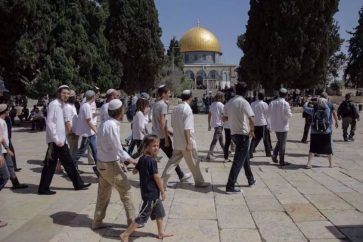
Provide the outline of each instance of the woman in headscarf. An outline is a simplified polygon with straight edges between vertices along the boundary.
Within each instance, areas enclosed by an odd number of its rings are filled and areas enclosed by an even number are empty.
[[[320,154],[328,156],[329,163],[329,167],[332,167],[332,144],[331,140],[332,128],[332,124],[330,118],[330,110],[325,99],[319,98],[312,98],[307,101],[304,106],[304,110],[307,114],[312,116],[311,130],[310,135],[310,147],[307,165],[306,164],[306,169],[311,169],[312,167],[311,162],[315,154]],[[313,103],[312,107],[309,106],[309,102]]]

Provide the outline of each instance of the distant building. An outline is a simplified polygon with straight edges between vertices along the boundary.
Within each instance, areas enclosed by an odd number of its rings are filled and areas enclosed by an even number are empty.
[[[199,26],[197,26],[187,31],[180,40],[180,52],[182,53],[184,64],[184,73],[187,79],[191,81],[193,89],[208,89],[208,90],[229,88],[237,80],[236,66],[231,64],[225,64],[221,63],[222,50],[219,42],[215,35],[208,30]]]

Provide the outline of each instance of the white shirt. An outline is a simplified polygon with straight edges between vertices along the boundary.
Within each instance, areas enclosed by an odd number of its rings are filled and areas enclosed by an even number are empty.
[[[87,122],[87,119],[91,119],[92,124],[92,115],[91,106],[89,102],[85,102],[87,103],[82,104],[80,109],[78,118],[77,125],[76,134],[82,136],[87,137],[91,136],[95,134],[94,132],[89,126]]]
[[[75,105],[69,103],[65,103],[63,108],[64,122],[70,122],[70,124],[72,128],[72,132],[76,133],[76,129],[78,116],[75,106]]]
[[[55,99],[49,104],[47,113],[46,126],[46,141],[47,143],[56,142],[66,142],[66,138],[65,127],[63,111],[63,104],[59,99]]]
[[[4,119],[0,118],[0,137],[3,137],[4,140],[6,145],[7,146],[9,147],[8,128],[6,122]],[[0,154],[7,153],[7,152],[4,146],[2,145],[1,144],[0,149],[1,153]]]
[[[254,116],[254,114],[250,105],[242,96],[237,95],[228,101],[224,109],[224,116],[228,117],[228,120],[231,131],[231,135],[237,134],[241,135],[248,135],[250,130],[248,118]]]
[[[224,106],[223,103],[219,102],[213,102],[210,107],[209,111],[211,114],[211,122],[210,124],[212,128],[216,128],[224,125],[222,120],[223,114],[223,110]]]
[[[92,122],[96,127],[97,125],[97,115],[93,115],[96,113],[97,109],[97,107],[95,101],[93,101],[90,106],[91,106],[91,111],[92,117],[91,115]]]
[[[139,111],[137,111],[133,119],[132,124],[132,136],[134,140],[143,140],[144,136],[145,126],[145,116],[143,112]]]
[[[107,102],[108,103],[104,103],[101,108],[100,111],[100,119],[101,123],[102,123],[110,119],[110,117],[108,113],[108,109],[109,103]]]
[[[278,132],[287,132],[289,129],[289,125],[288,121],[292,116],[291,110],[290,106],[288,102],[286,102],[284,98],[278,98],[270,103],[268,111],[268,116],[270,124],[270,127],[271,131]]]
[[[130,159],[130,157],[128,153],[124,151],[120,139],[120,123],[116,120],[111,118],[100,125],[97,131],[97,151],[98,161],[103,162],[110,162],[120,160],[123,162]]]
[[[181,102],[183,103],[179,104],[175,107],[171,116],[171,125],[173,128],[173,138],[174,150],[186,150],[187,146],[187,145],[184,132],[186,130],[190,130],[191,138],[191,143],[193,144],[193,148],[196,149],[196,143],[194,137],[194,119],[193,115],[192,110],[189,104],[185,102]]]
[[[255,115],[255,126],[263,126],[267,125],[268,106],[268,104],[262,100],[257,100],[252,103],[251,102],[251,107]]]

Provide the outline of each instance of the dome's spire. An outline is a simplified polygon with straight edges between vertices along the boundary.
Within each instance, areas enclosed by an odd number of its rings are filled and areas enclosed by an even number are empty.
[[[197,27],[200,27],[200,20],[201,19],[197,18]]]

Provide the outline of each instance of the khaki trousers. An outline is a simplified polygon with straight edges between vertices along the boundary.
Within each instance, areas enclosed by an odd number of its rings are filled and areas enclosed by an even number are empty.
[[[109,203],[112,191],[113,186],[118,192],[125,209],[127,218],[129,220],[133,220],[135,217],[135,208],[133,202],[132,188],[126,175],[121,169],[119,164],[116,160],[112,162],[96,162],[100,175],[99,180],[97,201],[94,216],[94,223],[101,223],[105,217],[106,210]]]
[[[200,184],[204,182],[204,179],[201,172],[199,162],[200,164],[198,157],[198,153],[196,149],[191,149],[193,150],[174,150],[172,156],[167,163],[163,172],[162,177],[164,183],[164,187],[165,189],[167,184],[169,177],[170,179],[171,174],[181,161],[183,157],[184,158],[188,167],[192,174],[194,179],[195,185],[196,185]]]
[[[67,141],[69,146],[71,157],[75,157],[76,152],[77,154],[78,148],[79,136],[75,134],[71,133],[73,134],[68,134],[67,137]]]

